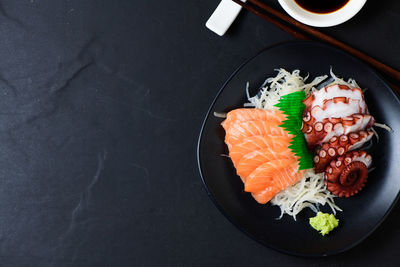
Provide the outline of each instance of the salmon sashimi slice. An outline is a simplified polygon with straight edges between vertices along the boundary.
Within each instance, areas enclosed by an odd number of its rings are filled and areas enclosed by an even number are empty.
[[[279,190],[275,187],[268,186],[268,187],[261,191],[257,192],[253,192],[251,193],[253,197],[257,202],[261,204],[265,204],[271,200],[274,196],[282,190],[286,189],[288,187],[285,187]],[[303,177],[304,173],[304,170],[297,172],[293,177],[296,179],[294,183],[290,185],[293,185],[300,181]]]
[[[297,160],[289,159],[281,159],[279,160],[273,160],[261,165],[250,174],[247,179],[245,185],[245,191],[253,193],[253,197],[260,203],[265,204],[280,191],[296,183],[301,180],[304,174],[304,170],[298,172],[298,164]]]
[[[278,136],[262,135],[257,136],[253,136],[244,138],[241,143],[233,145],[229,151],[229,155],[235,166],[236,167],[239,162],[243,157],[243,156],[256,150],[267,149],[273,150],[276,153],[280,153],[287,150],[290,144],[291,138],[288,136]]]
[[[273,187],[281,187],[280,182],[281,179],[285,179],[282,182],[282,188],[284,182],[286,179],[285,175],[288,175],[287,171],[290,171],[292,165],[297,163],[295,158],[288,159],[278,159],[269,161],[261,165],[254,170],[248,177],[245,184],[245,192],[257,192],[265,190],[268,186]]]
[[[263,164],[267,162],[272,160],[283,159],[295,159],[294,153],[288,148],[284,150],[279,153],[277,153],[269,148],[265,148],[267,149],[256,150],[245,155],[242,158],[239,162],[236,167],[237,174],[241,177],[243,182],[245,182],[247,177],[258,167]]]
[[[251,193],[254,199],[260,204],[265,204],[272,199],[271,194],[270,195],[271,188],[267,188],[264,190],[259,192]]]
[[[266,110],[251,108],[242,108],[236,109],[231,111],[227,113],[227,117],[221,124],[224,128],[226,130],[230,128],[232,123],[249,121],[256,120],[265,120],[272,123],[280,123],[284,120],[286,116],[279,110]]]
[[[246,137],[258,135],[263,135],[284,136],[288,136],[293,137],[289,134],[283,128],[278,126],[278,125],[282,123],[271,122],[263,120],[256,120],[252,121],[242,122],[231,124],[230,128],[226,130],[225,142],[229,149],[233,145],[239,143]]]

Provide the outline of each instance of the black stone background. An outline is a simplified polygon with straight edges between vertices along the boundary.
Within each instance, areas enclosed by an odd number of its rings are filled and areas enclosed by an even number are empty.
[[[321,266],[359,266],[396,265],[400,247],[400,210],[398,206],[372,236],[352,250],[333,257],[312,259],[288,256],[266,248],[252,240],[236,229],[215,207],[204,190],[197,168],[196,157],[196,144],[203,117],[220,87],[237,66],[263,48],[280,42],[294,40],[291,36],[250,13],[242,12],[233,26],[223,38],[207,30],[204,25],[219,1],[215,0],[169,0],[165,1],[147,0],[0,0],[0,266]],[[342,25],[321,30],[400,70],[400,2],[395,0],[370,1],[356,17]],[[276,1],[265,0],[279,8]]]

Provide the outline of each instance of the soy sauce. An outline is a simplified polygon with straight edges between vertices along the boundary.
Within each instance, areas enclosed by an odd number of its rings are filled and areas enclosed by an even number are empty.
[[[349,1],[350,0],[295,0],[296,3],[300,6],[308,11],[316,13],[330,13],[335,11],[341,8],[346,5]]]

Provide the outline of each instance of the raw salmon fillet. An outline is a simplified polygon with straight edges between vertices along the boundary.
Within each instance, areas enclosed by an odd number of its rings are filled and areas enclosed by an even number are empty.
[[[285,188],[292,185],[298,181],[296,176],[299,172],[298,171],[298,162],[294,157],[289,159],[282,159],[272,160],[265,163],[256,168],[251,174],[247,177],[245,185],[245,191],[250,192],[257,192],[262,191],[269,187],[273,190],[273,189],[277,189],[276,193]]]
[[[241,178],[245,186],[245,191],[251,192],[256,201],[263,204],[267,203],[276,193],[297,182],[303,177],[304,171],[298,171],[299,168],[297,158],[289,148],[293,136],[287,133],[283,128],[279,127],[285,118],[285,116],[280,110],[271,110],[251,109],[237,109],[228,113],[226,120],[221,123],[226,132],[225,141],[229,150],[229,155],[236,169],[237,173]]]
[[[258,203],[263,204],[267,203],[271,199],[279,192],[287,187],[295,184],[302,179],[305,171],[304,170],[298,171],[298,165],[297,161],[290,163],[283,160],[277,160],[275,161],[271,161],[264,164],[257,168],[248,178],[245,185],[245,191],[252,192],[252,196],[255,198]]]
[[[294,153],[288,148],[287,148],[279,153],[277,153],[269,148],[265,148],[267,149],[256,150],[245,155],[242,158],[239,162],[236,167],[238,175],[243,178],[244,182],[249,175],[259,166],[266,162],[271,160],[284,159],[290,159],[295,158]]]
[[[229,148],[236,144],[241,142],[245,137],[260,135],[281,136],[291,136],[283,128],[278,126],[281,122],[261,120],[254,120],[250,121],[231,123],[231,127],[226,130],[226,135],[225,142]]]
[[[265,120],[272,123],[281,123],[285,119],[285,115],[281,111],[277,110],[266,110],[251,108],[241,108],[230,111],[227,115],[227,118],[222,122],[222,126],[223,126],[225,130],[229,129],[232,123],[249,121],[256,120]]]
[[[256,136],[251,136],[243,139],[241,143],[233,145],[229,151],[229,155],[234,163],[235,167],[239,162],[245,155],[254,151],[268,148],[276,153],[280,153],[287,150],[289,143],[292,139],[288,136],[281,136],[260,135]]]

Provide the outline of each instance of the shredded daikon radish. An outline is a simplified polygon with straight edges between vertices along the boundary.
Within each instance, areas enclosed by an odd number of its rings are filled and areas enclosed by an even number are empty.
[[[280,192],[272,198],[271,203],[272,205],[276,205],[280,207],[281,211],[280,217],[278,219],[282,218],[285,213],[291,216],[296,220],[296,215],[305,208],[309,208],[317,214],[319,205],[323,205],[328,204],[335,215],[337,211],[341,211],[341,209],[335,204],[334,199],[335,196],[327,190],[324,181],[324,173],[315,174],[314,169],[310,169],[306,171],[302,180],[296,184]]]
[[[393,131],[389,126],[385,124],[377,123],[375,121],[374,126],[387,130],[389,132],[393,132]],[[373,128],[370,129],[374,132],[374,135],[376,136],[378,143],[379,141],[379,136],[375,129]]]
[[[331,77],[335,80],[332,83],[343,85],[346,85],[350,87],[351,88],[360,88],[356,81],[354,79],[350,78],[349,78],[347,82],[343,79],[336,76],[333,72],[332,68],[331,66],[330,73]]]
[[[377,138],[377,142],[379,142],[379,136],[375,129],[372,127],[371,129],[376,137]]]
[[[375,126],[386,130],[390,132],[394,132],[393,131],[390,127],[385,124],[377,123],[375,121],[374,126]]]
[[[314,86],[320,83],[328,77],[327,75],[316,77],[312,82],[307,84],[305,83],[308,77],[303,78],[300,74],[300,70],[295,70],[291,73],[282,68],[277,70],[278,72],[277,76],[266,79],[260,90],[259,94],[253,97],[250,97],[248,87],[249,89],[249,85],[247,82],[246,88],[246,92],[248,99],[250,103],[246,103],[245,106],[250,106],[262,109],[278,109],[273,105],[277,104],[281,96],[292,93],[298,91],[305,91],[307,96],[309,94]]]
[[[227,113],[219,112],[214,112],[214,116],[218,118],[223,118],[224,120],[227,116]]]

